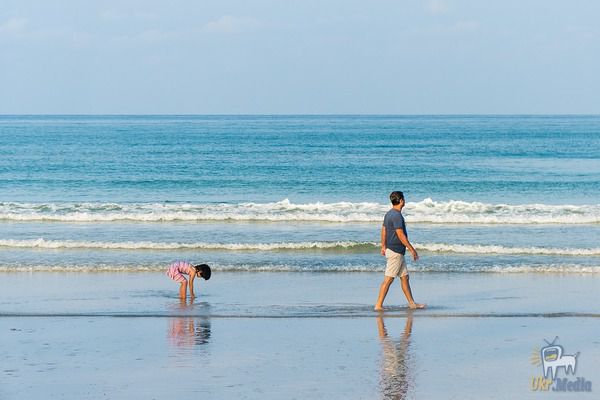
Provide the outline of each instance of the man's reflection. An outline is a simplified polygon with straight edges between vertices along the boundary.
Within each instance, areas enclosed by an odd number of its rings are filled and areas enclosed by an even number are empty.
[[[410,338],[413,320],[413,311],[408,311],[405,327],[399,340],[395,340],[390,338],[386,329],[383,316],[378,316],[377,321],[379,336],[383,348],[382,373],[380,385],[383,399],[405,399],[412,384],[410,374],[410,368],[409,364],[410,358],[409,352]]]
[[[190,347],[208,344],[211,336],[211,329],[210,318],[206,317],[197,317],[190,315],[189,317],[185,316],[174,317],[169,319],[168,337],[170,342],[177,347]],[[189,305],[184,298],[177,309],[181,312],[186,313],[194,309],[194,302],[190,299]]]

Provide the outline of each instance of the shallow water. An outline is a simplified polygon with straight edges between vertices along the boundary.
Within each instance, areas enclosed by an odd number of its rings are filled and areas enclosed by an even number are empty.
[[[600,328],[600,280],[597,274],[566,274],[412,273],[411,286],[416,300],[429,304],[425,310],[409,311],[399,285],[392,285],[382,314],[372,310],[382,277],[382,273],[216,272],[209,281],[197,281],[195,302],[178,300],[177,285],[158,272],[85,273],[77,272],[11,272],[2,275],[3,290],[0,294],[0,358],[5,361],[0,373],[2,399],[16,399],[37,397],[70,399],[202,397],[224,399],[330,398],[335,399],[394,398],[539,398],[540,393],[530,390],[531,378],[542,375],[540,366],[530,364],[533,352],[558,336],[568,355],[580,352],[576,375],[596,383],[600,378],[594,363],[600,357],[597,333]]]
[[[73,399],[125,398],[140,397],[162,399],[177,397],[237,398],[260,399],[303,398],[361,399],[365,398],[406,399],[436,398],[467,399],[539,398],[541,394],[531,390],[531,378],[541,375],[541,367],[529,363],[533,352],[558,335],[567,353],[572,354],[579,352],[577,374],[595,385],[600,378],[593,362],[600,357],[597,338],[592,334],[600,328],[600,320],[585,318],[422,318],[418,317],[357,319],[353,318],[296,318],[283,321],[274,319],[224,319],[183,317],[167,318],[55,318],[1,318],[0,326],[4,339],[0,355],[5,362],[2,373],[2,397],[8,399],[37,397]]]

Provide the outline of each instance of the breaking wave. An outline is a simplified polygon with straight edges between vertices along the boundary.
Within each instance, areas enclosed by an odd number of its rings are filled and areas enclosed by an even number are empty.
[[[49,240],[40,238],[36,239],[20,240],[6,239],[0,240],[0,248],[43,249],[82,249],[115,250],[214,250],[237,251],[320,251],[345,252],[349,251],[358,252],[376,252],[380,248],[377,242],[338,241],[292,242],[255,243],[222,243],[200,242],[187,243],[175,242],[155,242],[145,241],[135,242],[131,241],[121,242],[84,241],[66,240]],[[541,247],[515,247],[496,245],[432,243],[413,243],[417,250],[435,253],[447,253],[488,255],[550,255],[573,256],[600,256],[600,248],[563,248]]]
[[[95,222],[129,221],[138,222],[160,222],[183,221],[193,222],[208,221],[273,221],[358,222],[380,222],[384,213],[389,209],[388,205],[366,202],[351,202],[295,204],[286,199],[278,202],[266,203],[241,203],[237,204],[221,203],[199,204],[147,203],[129,203],[125,204],[107,203],[24,203],[6,202],[0,203],[0,220],[17,221]],[[600,224],[600,204],[592,205],[558,205],[536,204],[511,205],[507,204],[490,204],[478,202],[452,201],[438,202],[428,198],[418,202],[407,203],[404,213],[409,223],[461,224]]]
[[[600,265],[554,264],[527,264],[505,265],[500,264],[478,265],[450,264],[432,264],[420,263],[411,267],[411,272],[434,273],[530,273],[543,274],[547,273],[570,274],[600,274]],[[286,272],[337,273],[383,272],[381,263],[362,265],[322,265],[278,264],[225,264],[211,263],[212,271],[229,272],[275,273]],[[155,265],[143,264],[113,265],[107,264],[18,265],[0,265],[0,272],[57,272],[80,273],[138,273],[142,272],[163,273],[166,267],[164,263]]]

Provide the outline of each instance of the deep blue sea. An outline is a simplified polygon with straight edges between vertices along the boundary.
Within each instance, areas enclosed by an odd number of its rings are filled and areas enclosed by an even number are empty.
[[[408,265],[411,271],[582,273],[600,273],[600,116],[0,116],[0,271],[112,271],[161,270],[176,259],[208,263],[217,270],[270,271],[383,271],[384,261],[377,250],[382,217],[389,208],[388,194],[393,190],[403,190],[408,203],[404,211],[410,240],[416,245],[422,260]]]

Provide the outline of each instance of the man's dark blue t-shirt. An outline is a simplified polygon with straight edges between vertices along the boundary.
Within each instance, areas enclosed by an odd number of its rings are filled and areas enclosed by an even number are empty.
[[[406,228],[404,219],[400,211],[392,208],[386,214],[384,218],[383,225],[386,231],[386,247],[393,251],[404,255],[406,251],[406,248],[399,239],[395,229],[402,229],[406,237],[407,235]]]

